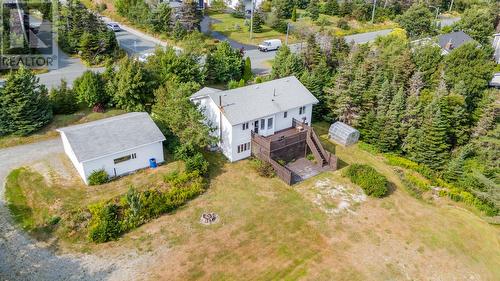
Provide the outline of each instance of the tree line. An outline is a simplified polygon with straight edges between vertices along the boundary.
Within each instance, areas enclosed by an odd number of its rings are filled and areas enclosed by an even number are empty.
[[[326,47],[319,47],[316,36],[310,35],[305,47],[300,54],[294,54],[286,46],[279,50],[273,65],[271,77],[277,78],[295,74],[320,101],[313,111],[315,120],[342,121],[359,129],[363,141],[373,145],[381,152],[400,155],[430,168],[440,177],[462,190],[470,192],[477,198],[498,211],[500,204],[498,153],[500,148],[495,140],[499,137],[498,106],[499,91],[487,88],[495,67],[491,48],[474,41],[455,49],[448,56],[442,56],[440,47],[432,44],[412,45],[404,29],[396,29],[390,35],[378,38],[373,44],[350,46],[342,38],[332,37]],[[466,15],[458,25],[467,25],[469,19]]]

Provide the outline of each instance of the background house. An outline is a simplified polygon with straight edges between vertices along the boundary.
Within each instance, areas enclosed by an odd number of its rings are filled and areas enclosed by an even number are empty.
[[[442,50],[442,54],[445,55],[449,54],[452,50],[459,47],[464,44],[468,42],[474,41],[471,37],[464,32],[462,31],[456,31],[438,36],[438,43]]]
[[[492,45],[494,49],[494,58],[497,64],[500,64],[500,33],[496,33],[498,34],[494,34],[493,38],[493,42]]]
[[[293,126],[293,119],[310,124],[313,105],[319,102],[296,77],[292,76],[263,83],[225,91],[211,88],[204,88],[191,96],[191,100],[202,108],[208,121],[216,127],[215,134],[220,140],[219,146],[226,157],[231,161],[235,161],[249,157],[251,153],[251,131],[261,136],[269,136]]]
[[[104,169],[110,177],[114,177],[127,174],[150,165],[150,159],[154,158],[157,163],[164,162],[163,147],[162,142],[166,139],[148,114],[144,112],[135,112],[74,126],[57,129],[60,133],[65,151],[80,175],[86,184],[89,175],[94,171]]]

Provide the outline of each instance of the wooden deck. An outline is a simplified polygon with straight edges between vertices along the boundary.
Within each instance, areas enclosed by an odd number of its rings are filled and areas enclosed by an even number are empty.
[[[261,136],[252,132],[252,154],[259,159],[267,162],[271,164],[280,178],[290,185],[309,176],[311,174],[320,172],[326,169],[336,169],[336,157],[324,149],[321,144],[312,127],[294,119],[292,123],[292,127],[279,131],[272,135],[267,137]],[[308,149],[313,153],[317,163],[314,169],[312,163],[305,159]],[[292,165],[283,166],[278,163],[279,160],[292,163]]]

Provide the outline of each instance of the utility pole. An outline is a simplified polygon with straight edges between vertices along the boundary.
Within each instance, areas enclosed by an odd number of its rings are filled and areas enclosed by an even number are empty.
[[[251,9],[251,13],[250,26],[250,39],[252,39],[253,35],[253,26],[254,10],[254,0],[252,0],[251,7],[252,5]]]
[[[288,39],[289,35],[290,23],[287,23],[287,27],[286,38],[286,43],[284,44],[288,45]]]
[[[372,0],[374,1],[373,4],[372,14],[371,21],[372,25],[374,23],[375,13],[377,0]]]
[[[454,0],[451,0],[450,7],[449,8],[449,12],[451,12],[453,6]]]

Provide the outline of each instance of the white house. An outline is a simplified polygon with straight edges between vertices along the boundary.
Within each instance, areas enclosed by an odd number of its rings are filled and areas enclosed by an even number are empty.
[[[216,129],[214,133],[219,139],[219,146],[224,154],[231,162],[246,158],[251,155],[251,131],[263,136],[269,136],[281,130],[291,128],[293,119],[311,123],[312,106],[319,102],[296,77],[292,76],[258,84],[225,91],[206,87],[191,96],[191,101],[199,105],[207,119]]]
[[[163,147],[162,142],[166,139],[148,114],[144,112],[135,112],[83,124],[57,129],[60,133],[65,151],[80,175],[86,184],[89,175],[94,171],[104,169],[110,177],[114,177],[127,174],[139,169],[145,168],[150,165],[150,161],[158,163],[164,162]]]
[[[498,33],[493,35],[494,38],[493,39],[492,45],[494,49],[494,58],[496,63],[499,64],[500,64],[500,33]]]

